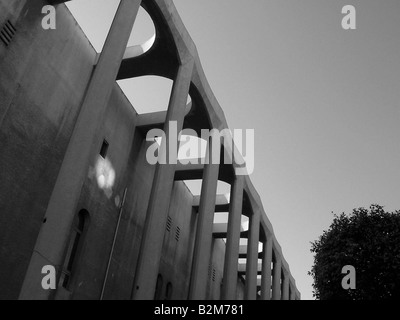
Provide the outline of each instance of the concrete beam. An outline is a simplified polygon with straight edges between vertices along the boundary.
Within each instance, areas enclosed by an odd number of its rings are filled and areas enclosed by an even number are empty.
[[[226,195],[217,195],[216,198],[215,208],[215,212],[228,212],[229,210],[229,200],[228,200]],[[200,201],[200,196],[194,196],[193,201],[193,207],[198,210]]]
[[[48,0],[51,5],[55,5],[71,1],[69,0]]]
[[[242,252],[240,253],[239,254],[239,258],[245,259],[246,257],[247,259],[247,252]],[[263,253],[261,252],[259,252],[258,257],[260,259],[262,259],[263,255]],[[246,233],[246,237],[248,237],[248,231],[243,232]]]
[[[282,285],[282,290],[281,299],[284,300],[289,300],[289,286],[290,284],[289,277],[288,273],[284,272],[284,275]]]
[[[259,292],[261,289],[262,284],[262,280],[259,276],[256,281],[256,285],[257,289],[256,288],[256,293],[259,294]],[[243,277],[244,281],[246,281],[246,277],[245,276]]]
[[[247,258],[248,253],[247,250],[247,245],[240,245],[239,250],[239,258]],[[258,253],[258,258],[261,259],[262,257],[262,253],[263,255],[262,251]],[[247,233],[248,233],[248,231],[244,231]]]
[[[238,271],[239,275],[245,275],[246,273],[246,269],[247,263],[239,263],[238,266]],[[258,263],[257,272],[258,275],[261,275],[262,271],[262,263]]]
[[[263,244],[263,255],[262,260],[263,258],[262,267],[262,278],[261,295],[261,299],[264,300],[270,300],[271,298],[271,277],[272,269],[271,271],[272,255],[272,239],[270,236]]]
[[[281,282],[282,264],[281,259],[280,257],[276,257],[276,261],[274,263],[273,272],[273,276],[272,295],[272,300],[281,300]]]
[[[137,264],[132,295],[132,299],[143,300],[150,300],[154,298],[154,295],[162,250],[165,229],[173,185],[176,166],[171,164],[164,165],[157,163],[149,201],[143,233],[140,251]],[[177,121],[177,132],[182,129],[184,118],[184,108],[186,104],[193,71],[193,60],[180,66],[172,89],[164,130],[166,139],[162,141],[160,151],[168,154],[169,150],[169,137],[177,134],[170,131],[169,121]]]
[[[139,128],[145,127],[150,129],[155,128],[163,128],[166,120],[167,112],[168,111],[161,111],[159,112],[147,113],[138,115],[138,118],[136,126]]]
[[[231,190],[228,221],[226,236],[226,245],[224,265],[224,280],[222,290],[222,300],[232,300],[236,298],[237,286],[237,275],[240,237],[241,229],[242,231],[241,221],[243,202],[243,188],[244,180],[242,176],[239,176],[234,179],[231,186]]]
[[[219,239],[226,239],[228,234],[228,223],[214,223],[213,228],[213,237]],[[247,229],[246,231],[240,231],[240,238],[247,238],[248,234],[248,233]],[[242,226],[240,230],[243,230]]]
[[[202,179],[203,175],[203,172],[205,165],[200,163],[198,164],[186,164],[178,163],[176,167],[176,170],[174,178],[175,181],[192,180],[198,180]],[[197,205],[198,208],[200,200],[200,196],[195,196],[195,197]]]
[[[289,300],[296,300],[296,291],[295,284],[294,286],[291,282],[289,286],[290,290],[289,295]]]
[[[124,53],[142,0],[122,0],[119,5],[98,62],[89,84],[72,134],[55,184],[47,207],[45,217],[47,222],[43,224],[39,233],[20,293],[20,299],[49,299],[52,290],[43,290],[41,285],[42,277],[41,271],[44,265],[52,265],[62,268],[65,255],[65,250],[69,242],[70,231],[76,214],[76,209],[84,180],[87,176],[88,168],[102,141],[103,137],[98,131],[100,126],[103,122],[108,102],[110,98]],[[60,3],[60,1],[53,1],[53,4]],[[62,273],[58,269],[57,274]]]
[[[248,251],[246,270],[245,300],[256,300],[257,296],[256,283],[257,276],[258,258],[258,253],[260,229],[260,221],[261,211],[256,211],[250,216],[249,229],[250,236],[249,234],[247,253]]]
[[[210,163],[205,165],[201,192],[194,250],[190,286],[189,295],[189,299],[194,300],[204,300],[206,297],[206,291],[208,276],[208,267],[211,255],[212,235],[212,229],[214,218],[219,169],[219,164],[213,164],[214,161],[210,161]],[[221,142],[213,136],[210,139],[207,149],[207,155],[209,155],[211,160],[213,154],[220,154],[219,152],[214,153],[214,150],[220,151],[221,146]]]
[[[222,206],[229,205],[229,201],[227,195],[225,194],[219,194],[218,196],[217,194],[215,200],[216,198],[215,205],[218,206]],[[193,197],[193,206],[195,207],[199,207],[201,198],[202,197],[198,195]],[[227,212],[226,210],[225,212]]]

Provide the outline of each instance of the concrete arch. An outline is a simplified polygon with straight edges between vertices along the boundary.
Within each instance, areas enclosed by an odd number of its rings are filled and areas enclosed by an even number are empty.
[[[166,18],[168,17],[167,8],[159,5],[154,1],[142,1],[141,5],[147,12],[152,19],[154,23],[156,31],[154,41],[150,49],[139,56],[133,53],[138,53],[131,49],[127,49],[118,74],[117,79],[118,80],[145,75],[157,75],[166,77],[172,80],[176,77],[178,66],[188,60],[188,51],[186,47],[178,44],[177,39]]]
[[[164,1],[158,0],[149,0],[144,2],[158,7],[160,12],[171,18],[166,21],[171,32],[175,42],[182,62],[188,59],[194,59],[194,66],[192,75],[191,86],[192,90],[197,90],[195,96],[201,98],[194,102],[201,102],[201,106],[204,110],[209,121],[210,128],[215,128],[220,130],[227,129],[228,125],[223,111],[211,89],[206,77],[196,48],[181,20],[172,1],[168,0]],[[283,256],[282,250],[275,237],[272,225],[265,213],[260,196],[255,189],[249,177],[246,175],[244,186],[244,212],[248,211],[252,213],[260,212],[260,232],[265,238],[269,237],[273,243],[275,255],[279,256],[285,269],[290,274],[289,266]]]

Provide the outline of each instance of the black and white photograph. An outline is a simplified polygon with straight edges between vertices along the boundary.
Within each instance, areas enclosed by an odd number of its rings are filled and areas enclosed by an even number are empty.
[[[400,0],[0,0],[0,300],[153,300],[144,318],[201,318],[218,315],[249,318],[251,310],[264,310],[274,303],[265,300],[400,300]]]

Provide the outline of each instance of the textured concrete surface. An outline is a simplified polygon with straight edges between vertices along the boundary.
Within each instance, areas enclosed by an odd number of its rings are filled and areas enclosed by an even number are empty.
[[[9,46],[0,43],[0,286],[0,299],[15,299],[19,297],[37,299],[99,299],[105,279],[107,264],[110,259],[110,268],[105,284],[104,299],[153,298],[158,274],[163,277],[162,298],[169,282],[172,286],[171,299],[188,299],[199,208],[182,180],[203,177],[204,167],[163,169],[148,164],[144,155],[149,143],[145,141],[145,134],[150,127],[162,127],[165,120],[178,119],[183,127],[196,130],[213,128],[220,129],[228,127],[224,114],[205,77],[196,48],[170,0],[143,0],[142,5],[154,20],[157,31],[156,43],[149,51],[138,57],[125,56],[117,70],[117,80],[148,74],[163,76],[176,81],[168,112],[156,115],[138,115],[114,80],[103,81],[107,71],[96,77],[97,54],[62,1],[54,0],[52,4],[57,4],[57,29],[45,32],[41,27],[41,9],[48,1],[0,0],[0,26],[8,20],[14,25],[17,31]],[[212,238],[212,231],[204,243],[210,243],[210,260],[201,264],[210,267],[202,284],[206,299],[221,299],[224,273],[231,274],[226,296],[239,298],[255,298],[258,286],[256,257],[262,257],[255,244],[268,238],[274,256],[279,258],[278,268],[274,272],[273,298],[299,299],[300,295],[257,192],[248,177],[242,177],[243,203],[233,205],[248,217],[253,212],[260,212],[260,217],[249,231],[227,230],[233,242],[226,256],[230,264],[225,269],[225,244],[222,239]],[[60,287],[49,294],[38,288],[42,275],[36,272],[42,264],[55,263],[59,272],[63,269],[72,219],[82,208],[89,212],[87,224],[72,271],[72,276],[67,288]],[[98,103],[104,103],[104,114],[93,118],[93,123],[85,116],[96,133],[88,147],[75,155],[82,167],[77,170],[66,152],[77,144],[72,138],[83,118],[83,106],[87,101],[93,83],[106,83],[108,91]],[[100,187],[94,173],[101,145],[104,139],[109,143],[107,158],[115,172],[115,182],[110,191]],[[70,168],[64,176],[71,180],[80,181],[74,189],[58,196],[72,199],[68,208],[55,201],[55,186],[65,160],[69,158]],[[237,256],[249,259],[248,274],[243,279],[232,266]],[[235,179],[232,166],[220,165],[218,180],[232,183]],[[110,254],[119,214],[119,204],[126,188],[127,194],[111,260]],[[238,231],[242,237],[250,237],[251,249],[236,252]],[[206,202],[207,207],[216,206],[216,211],[229,210],[229,203],[219,203]],[[183,77],[179,77],[179,66],[191,65],[191,72]],[[186,97],[189,91],[193,105],[189,113],[185,115]],[[284,290],[281,290],[280,276],[282,272],[287,275]],[[38,241],[39,233],[50,230],[44,240]],[[45,216],[53,200],[53,215]],[[137,283],[146,290],[135,293]],[[65,235],[60,247],[60,233]],[[246,285],[245,278],[255,280]],[[34,247],[42,248],[34,254]],[[205,197],[210,201],[216,195]]]

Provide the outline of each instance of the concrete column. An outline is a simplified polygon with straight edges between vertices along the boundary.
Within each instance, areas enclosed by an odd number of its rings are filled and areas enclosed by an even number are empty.
[[[276,257],[276,260],[274,264],[273,271],[273,277],[272,296],[272,300],[280,300],[281,298],[281,282],[280,284],[282,267],[281,263],[281,259],[280,257]]]
[[[261,211],[256,211],[250,216],[249,229],[249,233],[247,253],[246,274],[245,296],[245,300],[256,300],[257,296],[257,284],[258,262],[258,249],[259,243],[260,223],[260,219]]]
[[[122,0],[120,4],[92,77],[68,146],[45,214],[46,222],[42,225],[20,293],[20,299],[49,299],[53,290],[43,290],[41,285],[42,275],[41,270],[44,265],[53,265],[59,270],[63,264],[64,252],[68,242],[71,228],[76,212],[78,202],[84,180],[87,175],[88,168],[95,155],[94,150],[101,147],[97,145],[99,141],[98,132],[103,122],[106,109],[120,66],[140,4],[142,0]]]
[[[206,292],[208,280],[208,266],[210,261],[212,240],[212,233],[215,208],[218,179],[221,142],[219,137],[217,138],[211,135],[207,150],[207,157],[210,159],[208,164],[206,164],[203,173],[203,177],[197,225],[194,253],[192,265],[191,280],[190,286],[189,299],[194,300],[204,300],[206,297]]]
[[[263,246],[263,250],[262,273],[261,296],[262,301],[263,300],[270,300],[271,298],[271,275],[272,269],[271,271],[272,253],[272,237],[270,237],[264,242]]]
[[[235,300],[236,298],[238,271],[238,265],[239,251],[241,222],[243,199],[243,193],[244,177],[240,175],[235,177],[235,179],[232,184],[230,198],[229,213],[227,235],[225,256],[224,271],[222,294],[222,299],[227,300]]]
[[[282,286],[282,294],[281,299],[284,300],[289,300],[289,274],[286,272],[284,272],[284,276]]]
[[[290,284],[290,295],[289,300],[296,300],[296,290],[294,284],[293,286],[291,282]]]
[[[154,298],[154,295],[162,250],[164,236],[170,202],[171,194],[173,187],[176,164],[161,164],[157,163],[150,197],[147,212],[145,224],[142,237],[141,246],[136,269],[133,289],[132,290],[132,298],[140,300],[150,300]],[[170,156],[177,157],[177,149],[168,143],[177,143],[177,141],[169,141],[176,133],[172,132],[169,123],[176,122],[176,129],[178,133],[182,130],[187,99],[192,76],[193,66],[193,60],[179,67],[178,73],[173,85],[166,120],[164,127],[165,139],[162,140],[159,157],[166,153],[167,163]]]

